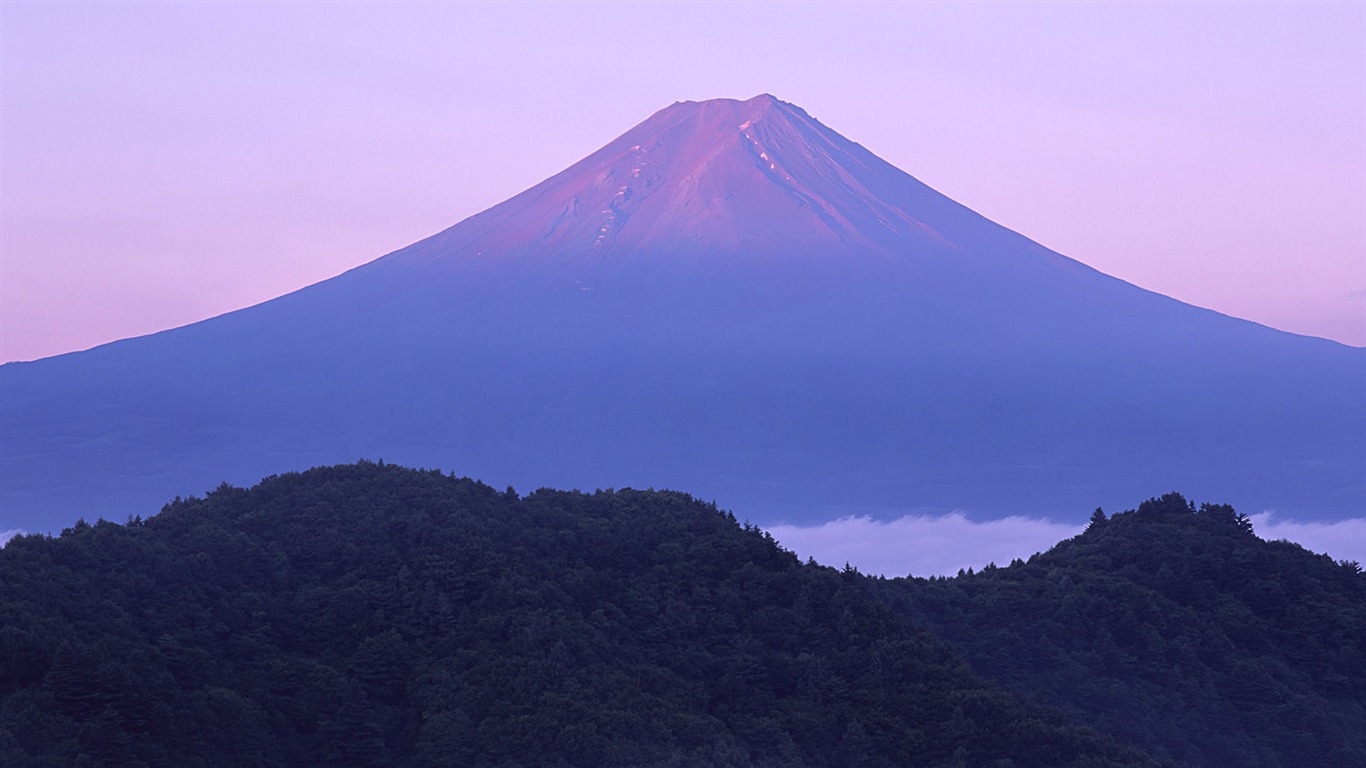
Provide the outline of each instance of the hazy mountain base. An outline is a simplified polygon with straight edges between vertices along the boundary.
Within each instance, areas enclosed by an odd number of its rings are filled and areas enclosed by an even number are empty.
[[[249,491],[223,487],[202,500],[177,501],[149,520],[75,526],[58,538],[18,537],[0,555],[0,764],[29,766],[394,765],[1039,766],[1153,766],[1159,763],[976,679],[954,653],[881,603],[858,573],[802,564],[761,531],[682,494],[627,491],[586,494],[540,491],[525,497],[439,474],[362,463],[270,478]]]

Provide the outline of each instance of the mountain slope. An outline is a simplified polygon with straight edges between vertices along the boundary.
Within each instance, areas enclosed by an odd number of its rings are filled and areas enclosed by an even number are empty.
[[[249,490],[223,487],[201,500],[178,501],[145,522],[80,524],[56,539],[25,536],[0,549],[0,760],[8,765],[156,765],[914,766],[1155,766],[1159,763],[975,680],[946,648],[880,605],[857,574],[801,564],[766,535],[682,494],[624,491],[587,495],[544,490],[523,498],[442,474],[363,463],[271,478]]]
[[[273,472],[365,457],[452,468],[500,485],[687,487],[765,522],[819,520],[831,509],[967,509],[977,514],[1068,513],[1173,487],[1259,509],[1323,518],[1360,514],[1366,502],[1366,350],[1286,334],[1173,301],[1096,272],[1000,227],[949,200],[788,104],[761,97],[674,104],[555,177],[450,229],[332,279],[264,304],[176,330],[0,370],[0,527],[54,531],[81,515],[134,513],[171,495],[198,493],[224,479],[245,484]]]
[[[1366,577],[1355,564],[1337,564],[1288,542],[1262,542],[1252,532],[1250,523],[1223,504],[1196,508],[1174,493],[1092,524],[1085,533],[1025,562],[949,580],[898,580],[883,584],[883,593],[906,614],[949,641],[973,662],[975,670],[1065,709],[1074,718],[1192,768],[1266,768],[1366,764],[1366,704],[1361,684],[1366,678]]]
[[[418,264],[441,263],[442,268],[494,272],[519,280],[548,274],[572,280],[601,279],[648,259],[643,266],[651,274],[672,270],[702,272],[704,279],[738,261],[780,274],[820,258],[835,263],[842,272],[887,263],[911,263],[921,258],[948,258],[945,248],[960,254],[958,258],[989,259],[1001,256],[1001,243],[1024,240],[945,198],[814,120],[799,108],[765,95],[743,102],[725,100],[679,103],[663,110],[583,160],[533,188],[422,243],[385,259]],[[1067,262],[1037,247],[1029,261]]]

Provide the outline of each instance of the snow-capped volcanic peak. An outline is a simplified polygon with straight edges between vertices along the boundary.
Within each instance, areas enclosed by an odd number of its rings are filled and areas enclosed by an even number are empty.
[[[760,98],[675,103],[545,182],[419,243],[278,299],[186,327],[34,363],[0,366],[0,527],[58,531],[78,517],[141,515],[175,495],[362,456],[458,470],[500,487],[681,487],[773,521],[827,519],[831,509],[968,509],[993,514],[1052,514],[1122,503],[1171,488],[1253,509],[1278,507],[1331,516],[1357,515],[1365,505],[1366,351],[1281,333],[1155,295],[1068,259],[959,206],[784,101]]]
[[[766,94],[744,101],[725,99],[673,103],[576,164],[532,188],[394,257],[431,263],[438,252],[442,263],[503,273],[528,270],[578,276],[594,275],[647,258],[656,263],[701,265],[743,259],[787,265],[804,260],[881,263],[907,259],[931,246],[936,252],[961,248],[952,235],[956,220],[973,215],[814,119],[803,110]]]

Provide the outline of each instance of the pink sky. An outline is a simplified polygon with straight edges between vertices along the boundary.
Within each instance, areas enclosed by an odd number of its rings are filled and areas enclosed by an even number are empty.
[[[675,100],[773,93],[987,217],[1116,276],[1187,301],[1288,330],[1366,346],[1366,4],[574,4],[34,3],[0,2],[0,360],[32,359],[184,324],[257,302],[328,277],[446,227],[551,175]]]

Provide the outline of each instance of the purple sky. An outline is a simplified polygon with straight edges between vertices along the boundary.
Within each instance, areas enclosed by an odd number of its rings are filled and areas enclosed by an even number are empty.
[[[1187,301],[1290,330],[1366,346],[1366,4],[1328,4],[622,4],[21,3],[0,2],[0,360],[32,359],[203,319],[315,282],[444,228],[549,176],[674,100],[773,93],[987,217],[1114,275]]]

